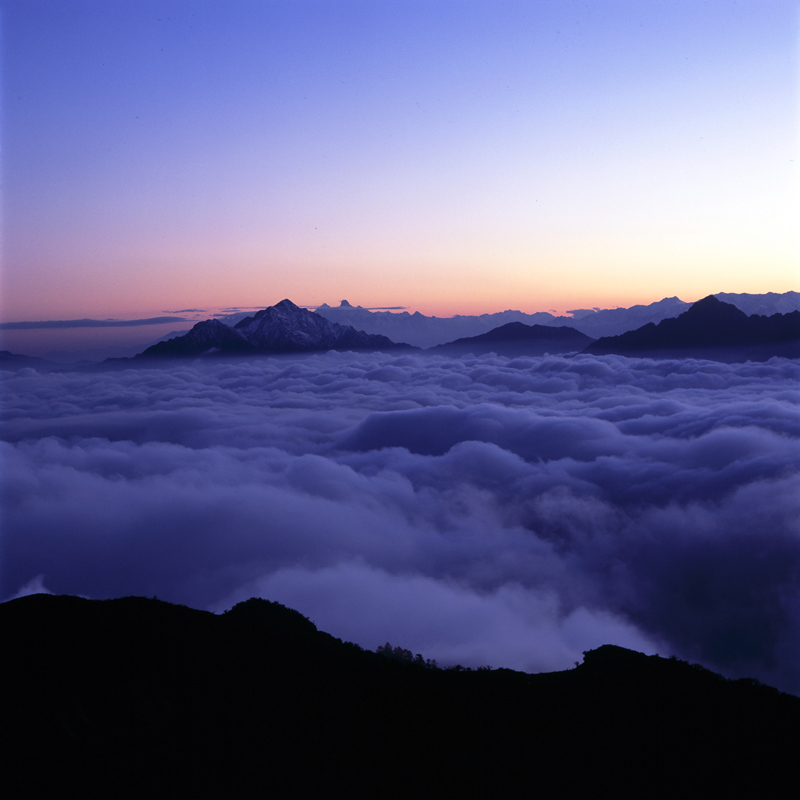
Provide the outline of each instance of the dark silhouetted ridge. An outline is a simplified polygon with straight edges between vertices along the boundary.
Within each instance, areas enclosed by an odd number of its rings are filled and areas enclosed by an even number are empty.
[[[515,796],[535,790],[544,796],[607,795],[765,796],[792,784],[800,735],[800,699],[750,681],[731,681],[685,662],[605,646],[586,653],[584,663],[571,671],[534,675],[506,670],[443,670],[362,650],[320,631],[303,616],[274,602],[252,599],[219,616],[140,597],[102,601],[38,595],[0,604],[2,714],[0,718],[0,769],[4,798],[61,796],[67,786],[80,797],[195,796],[206,797],[378,795],[385,796]]]
[[[800,311],[766,317],[755,315],[749,317],[739,309],[711,295],[694,304],[678,317],[664,320],[656,324],[651,323],[618,336],[602,338],[586,347],[585,352],[597,354],[615,354],[655,357],[683,357],[690,356],[727,361],[762,361],[775,356],[795,358],[800,357]]]
[[[494,353],[509,357],[526,356],[539,356],[548,353],[559,353],[580,351],[594,340],[569,326],[556,327],[535,324],[528,325],[517,320],[498,327],[477,336],[461,338],[449,343],[430,348],[427,352],[436,354],[453,355]]]
[[[216,319],[210,319],[198,323],[185,335],[157,343],[148,348],[137,357],[167,357],[196,356],[213,353],[228,354],[246,354],[256,352],[256,348],[238,332]]]

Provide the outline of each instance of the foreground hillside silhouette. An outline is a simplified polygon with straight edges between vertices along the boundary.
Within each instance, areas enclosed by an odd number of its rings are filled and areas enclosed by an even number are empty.
[[[505,670],[446,670],[366,651],[318,631],[307,618],[274,602],[252,599],[219,616],[140,597],[98,602],[65,596],[34,595],[0,604],[0,633],[3,641],[0,764],[4,797],[61,796],[69,786],[79,796],[287,797],[363,793],[373,796],[444,796],[572,795],[575,791],[631,796],[766,794],[792,782],[800,736],[800,699],[750,681],[729,681],[694,665],[608,646],[586,653],[584,664],[566,672],[532,675]]]

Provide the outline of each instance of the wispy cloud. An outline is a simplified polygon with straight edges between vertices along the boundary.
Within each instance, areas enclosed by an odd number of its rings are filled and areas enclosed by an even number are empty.
[[[89,319],[64,320],[34,321],[0,322],[0,330],[23,330],[46,329],[87,328],[120,327],[133,327],[163,324],[173,322],[185,322],[186,318],[178,316],[163,316],[151,318],[126,320],[109,319],[105,320]]]

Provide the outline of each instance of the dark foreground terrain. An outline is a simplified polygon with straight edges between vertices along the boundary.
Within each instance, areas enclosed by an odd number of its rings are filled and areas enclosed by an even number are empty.
[[[478,797],[541,796],[772,796],[795,783],[800,731],[800,699],[748,680],[730,681],[689,663],[605,646],[586,653],[584,663],[566,672],[532,675],[505,670],[434,669],[405,659],[365,651],[320,632],[299,613],[265,600],[250,600],[219,616],[140,597],[97,602],[66,596],[35,595],[0,604],[2,712],[0,716],[0,789],[4,798],[60,796],[145,797],[173,796],[234,797],[364,796]]]

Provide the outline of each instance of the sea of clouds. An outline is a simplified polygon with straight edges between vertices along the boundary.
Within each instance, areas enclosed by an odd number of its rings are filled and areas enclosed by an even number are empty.
[[[800,694],[800,468],[800,363],[784,360],[742,364],[584,356],[505,359],[490,356],[463,360],[421,355],[331,353],[227,362],[193,362],[102,371],[3,373],[0,599],[38,590],[103,598],[137,593],[219,612],[250,596],[264,596],[296,608],[329,633],[371,649],[387,641],[447,664],[506,666],[531,672],[569,668],[589,649],[607,642],[695,661],[731,676],[751,676]]]

